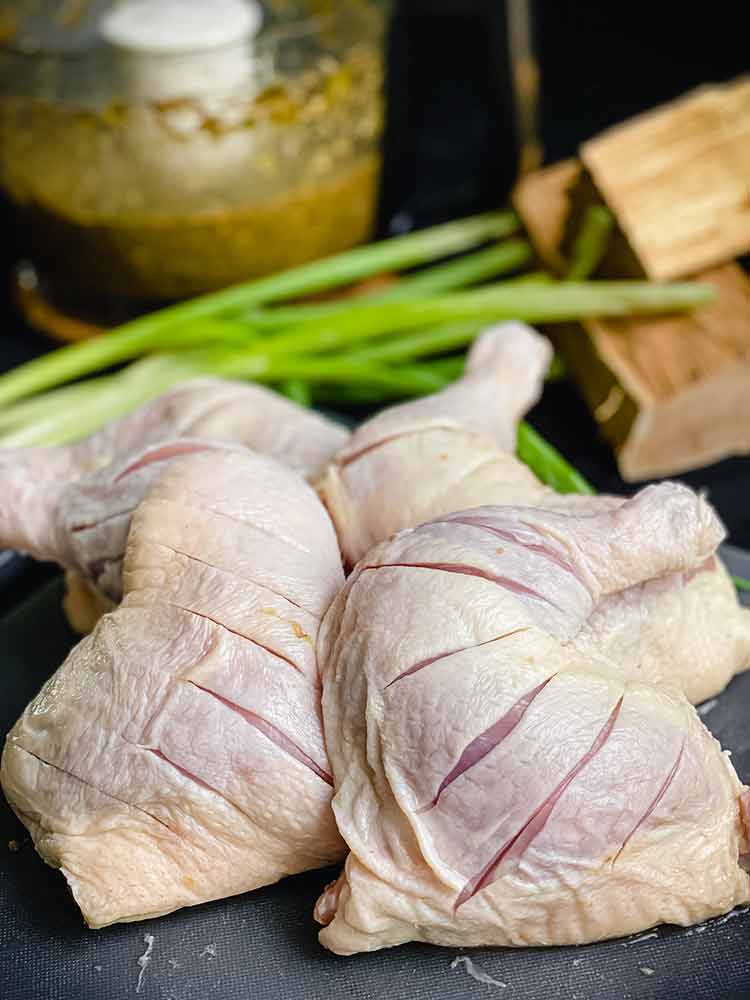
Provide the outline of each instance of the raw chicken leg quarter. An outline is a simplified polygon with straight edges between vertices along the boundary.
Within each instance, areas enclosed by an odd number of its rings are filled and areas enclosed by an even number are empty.
[[[299,476],[268,458],[227,446],[220,450],[176,459],[167,465],[134,515],[124,566],[124,600],[75,649],[26,710],[7,738],[0,777],[8,801],[28,828],[43,859],[62,870],[87,922],[93,927],[165,913],[180,907],[247,891],[298,871],[320,867],[340,857],[344,850],[331,813],[332,780],[321,727],[320,683],[314,649],[320,618],[343,583],[339,552],[330,520],[311,488]]]
[[[471,349],[463,378],[437,394],[386,409],[358,428],[330,466],[318,487],[333,517],[345,559],[351,565],[363,557],[369,548],[398,531],[453,512],[481,505],[520,505],[579,514],[616,510],[625,499],[611,496],[561,495],[541,483],[514,454],[518,419],[539,397],[551,355],[550,343],[523,323],[504,323],[486,330]],[[734,587],[720,560],[712,555],[706,562],[670,579],[660,577],[614,592],[600,603],[579,637],[584,651],[593,648],[624,676],[677,685],[694,704],[718,694],[736,673],[750,666],[750,612],[740,608]]]
[[[334,813],[350,851],[343,874],[318,903],[322,943],[342,955],[418,940],[454,946],[571,944],[632,933],[662,922],[688,925],[750,901],[750,876],[740,862],[748,850],[748,794],[722,750],[679,690],[631,679],[597,647],[597,632],[586,625],[616,594],[658,579],[672,586],[710,559],[724,532],[709,506],[685,487],[668,484],[647,489],[615,510],[582,516],[531,508],[483,507],[439,518],[375,548],[360,562],[324,619],[319,641],[326,739],[335,782]]]

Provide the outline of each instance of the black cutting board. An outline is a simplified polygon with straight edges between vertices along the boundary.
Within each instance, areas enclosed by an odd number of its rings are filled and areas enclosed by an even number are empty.
[[[0,1000],[123,1000],[137,996],[147,1000],[337,1000],[402,1000],[467,1000],[471,998],[594,1000],[648,1000],[671,997],[687,1000],[750,1000],[750,908],[691,929],[660,928],[651,935],[577,948],[518,950],[483,950],[466,952],[478,970],[507,985],[503,987],[475,981],[462,964],[450,969],[458,951],[416,945],[342,960],[319,947],[311,911],[317,895],[334,873],[330,870],[292,878],[270,888],[141,923],[117,925],[101,931],[87,931],[60,875],[39,860],[23,827],[0,798]],[[61,582],[56,578],[0,622],[0,735],[7,731],[50,673],[57,667],[74,641],[60,610]],[[736,679],[705,717],[724,746],[730,748],[740,777],[750,779],[750,672]],[[139,960],[153,935],[152,950],[139,985]],[[733,565],[734,572],[747,574],[747,565]],[[20,850],[9,849],[10,840],[18,841]]]

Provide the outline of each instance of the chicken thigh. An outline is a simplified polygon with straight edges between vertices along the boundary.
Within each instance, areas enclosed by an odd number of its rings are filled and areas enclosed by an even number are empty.
[[[7,738],[0,775],[7,800],[28,828],[43,859],[63,872],[88,925],[95,927],[162,914],[177,908],[246,891],[339,858],[344,850],[330,808],[332,781],[321,729],[320,684],[314,648],[320,619],[344,580],[331,521],[311,488],[291,470],[237,446],[218,446],[212,451],[180,458],[165,466],[134,515],[124,565],[124,599],[70,655],[29,706]]]
[[[347,564],[352,565],[374,545],[401,530],[454,511],[487,504],[518,505],[580,513],[614,510],[624,502],[624,497],[561,495],[541,483],[514,454],[518,420],[539,396],[552,353],[548,341],[521,323],[504,323],[485,332],[471,349],[464,378],[438,394],[387,409],[357,429],[323,476],[318,489],[332,515]],[[650,580],[604,600],[586,627],[595,633],[599,655],[628,673],[636,663],[643,679],[676,684],[696,704],[719,693],[737,672],[750,666],[750,612],[740,607],[734,587],[720,560],[712,556],[705,564],[667,579]],[[591,649],[588,637],[582,637],[583,649]]]
[[[615,510],[582,516],[531,508],[485,507],[436,519],[374,548],[356,568],[324,619],[319,642],[326,738],[335,782],[334,813],[350,851],[344,872],[317,903],[323,945],[345,955],[417,940],[453,946],[574,944],[633,933],[663,922],[688,925],[750,901],[748,792],[691,705],[677,690],[641,681],[637,671],[611,670],[599,651],[593,620],[616,595],[695,571],[711,558],[723,532],[709,505],[682,486],[650,487]]]

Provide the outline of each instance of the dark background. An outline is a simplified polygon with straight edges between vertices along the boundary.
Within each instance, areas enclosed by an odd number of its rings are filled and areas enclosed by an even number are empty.
[[[505,202],[516,168],[503,0],[401,0],[396,5],[390,48],[389,111],[381,218],[383,235],[499,206]],[[537,44],[542,73],[541,129],[548,163],[574,153],[579,143],[606,126],[677,95],[698,84],[726,79],[750,71],[750,17],[746,4],[717,2],[701,6],[657,1],[610,4],[591,0],[548,0],[535,3]],[[596,428],[574,389],[566,383],[547,387],[543,401],[530,415],[533,422],[599,489],[624,492],[634,489],[620,481],[609,448],[597,438]],[[692,485],[706,488],[727,524],[732,542],[750,548],[750,459],[742,457],[685,476]],[[7,282],[0,281],[0,371],[50,346],[44,339],[23,328],[13,310]],[[0,611],[25,596],[49,571],[27,565],[10,578],[0,564]],[[4,216],[0,244],[0,273],[6,274],[19,254],[22,237]]]
[[[385,185],[385,215],[405,211],[422,223],[497,206],[514,178],[514,137],[508,97],[504,0],[399,0],[392,47],[390,162]],[[601,0],[539,0],[534,4],[537,46],[542,76],[542,130],[548,163],[575,153],[579,144],[602,128],[676,96],[694,86],[750,72],[750,7],[745,3],[716,2],[698,5],[657,0],[614,3]]]

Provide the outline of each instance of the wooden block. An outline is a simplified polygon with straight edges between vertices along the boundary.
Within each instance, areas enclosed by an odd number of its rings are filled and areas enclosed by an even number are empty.
[[[525,175],[519,179],[512,196],[513,205],[524,223],[539,258],[547,267],[558,275],[564,273],[565,261],[562,249],[565,231],[570,211],[571,192],[581,179],[582,171],[580,163],[573,158]]]
[[[667,280],[696,273],[750,251],[750,75],[721,86],[702,87],[675,101],[612,128],[582,145],[579,156],[598,193],[613,213],[632,253],[646,276],[654,280]]]
[[[696,278],[713,283],[720,292],[715,302],[691,314],[670,317],[596,320],[551,326],[549,332],[605,436],[614,445],[622,478],[632,481],[677,473],[733,454],[750,452],[750,280],[735,262],[702,271]],[[542,261],[559,272],[565,271],[564,240],[571,199],[582,171],[573,160],[525,177],[512,198]]]

